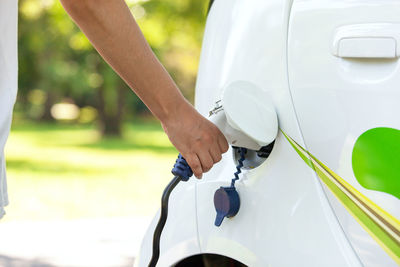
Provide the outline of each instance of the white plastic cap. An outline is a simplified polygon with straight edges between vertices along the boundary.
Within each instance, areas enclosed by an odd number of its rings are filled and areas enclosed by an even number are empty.
[[[226,86],[223,90],[222,95],[221,102],[224,112],[219,112],[210,118],[224,134],[227,138],[228,142],[236,146],[257,150],[269,144],[275,140],[278,130],[278,122],[276,112],[271,98],[268,93],[250,82],[244,81],[235,81]]]

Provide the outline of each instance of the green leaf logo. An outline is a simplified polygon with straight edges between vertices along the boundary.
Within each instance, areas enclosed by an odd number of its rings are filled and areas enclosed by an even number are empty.
[[[388,193],[400,199],[400,130],[383,127],[370,129],[359,136],[354,146],[352,156],[352,165],[354,174],[359,183],[365,188]]]

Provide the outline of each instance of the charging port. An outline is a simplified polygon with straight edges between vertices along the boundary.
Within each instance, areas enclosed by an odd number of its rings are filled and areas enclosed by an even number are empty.
[[[246,159],[243,163],[243,169],[253,169],[261,165],[270,155],[274,146],[274,140],[273,142],[266,146],[261,147],[258,151],[247,149],[246,155]],[[240,157],[239,147],[237,147],[233,146],[233,158],[236,166],[238,163],[238,161]]]

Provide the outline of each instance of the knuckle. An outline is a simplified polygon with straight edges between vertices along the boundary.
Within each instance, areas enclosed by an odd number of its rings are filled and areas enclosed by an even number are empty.
[[[191,166],[194,171],[195,169],[197,173],[200,169],[200,165],[196,162],[194,162],[194,164],[193,162]]]
[[[184,157],[187,163],[191,166],[194,164],[194,161],[192,156],[188,155],[187,157]]]
[[[197,151],[201,149],[202,145],[202,144],[201,140],[196,140],[192,145],[192,151]]]
[[[204,134],[203,138],[204,142],[209,144],[212,143],[213,143],[213,136],[208,133],[206,134]]]

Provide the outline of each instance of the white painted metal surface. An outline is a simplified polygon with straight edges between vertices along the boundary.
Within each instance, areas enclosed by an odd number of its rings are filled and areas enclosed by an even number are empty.
[[[339,35],[346,36],[376,36],[380,33],[387,37],[400,35],[399,23],[400,1],[365,1],[327,0],[297,1],[292,5],[288,39],[289,81],[295,107],[307,149],[339,175],[344,178],[358,190],[395,217],[400,218],[400,201],[389,194],[365,189],[357,181],[353,173],[351,162],[352,150],[358,136],[369,129],[380,126],[400,128],[400,120],[394,114],[400,114],[400,92],[398,88],[400,81],[399,63],[397,59],[344,59],[333,56],[329,50]],[[361,227],[358,223],[343,207],[341,203],[327,190],[332,205],[349,240],[365,266],[396,266],[395,262],[382,249]],[[318,21],[318,27],[314,26]]]
[[[396,100],[380,98],[380,92],[390,93],[398,99],[400,91],[390,85],[400,84],[397,61],[385,59],[352,60],[335,57],[332,53],[336,29],[344,25],[353,25],[358,23],[397,22],[400,13],[398,1],[361,1],[313,0],[309,1],[253,0],[216,0],[209,15],[204,38],[196,91],[196,107],[205,117],[220,97],[224,87],[235,81],[247,81],[269,92],[277,113],[280,128],[315,155],[354,186],[398,218],[400,218],[398,200],[386,194],[363,189],[356,181],[348,164],[355,138],[367,127],[388,124],[400,128],[399,121],[389,116],[384,122],[376,113],[376,100],[380,99],[379,108],[384,111],[400,113]],[[170,204],[170,215],[162,236],[160,266],[168,266],[194,254],[213,253],[228,256],[250,266],[393,266],[394,262],[389,257],[322,186],[315,174],[301,159],[280,132],[270,157],[257,168],[245,172],[236,184],[241,200],[241,207],[236,217],[225,219],[220,228],[214,226],[215,214],[213,203],[214,192],[221,186],[228,186],[235,168],[231,153],[226,153],[221,161],[199,181],[193,179],[188,183],[183,183],[173,192]],[[135,266],[147,266],[151,253],[151,240],[155,222],[153,222],[143,242],[139,260]],[[259,119],[260,114],[254,114],[254,120]]]

